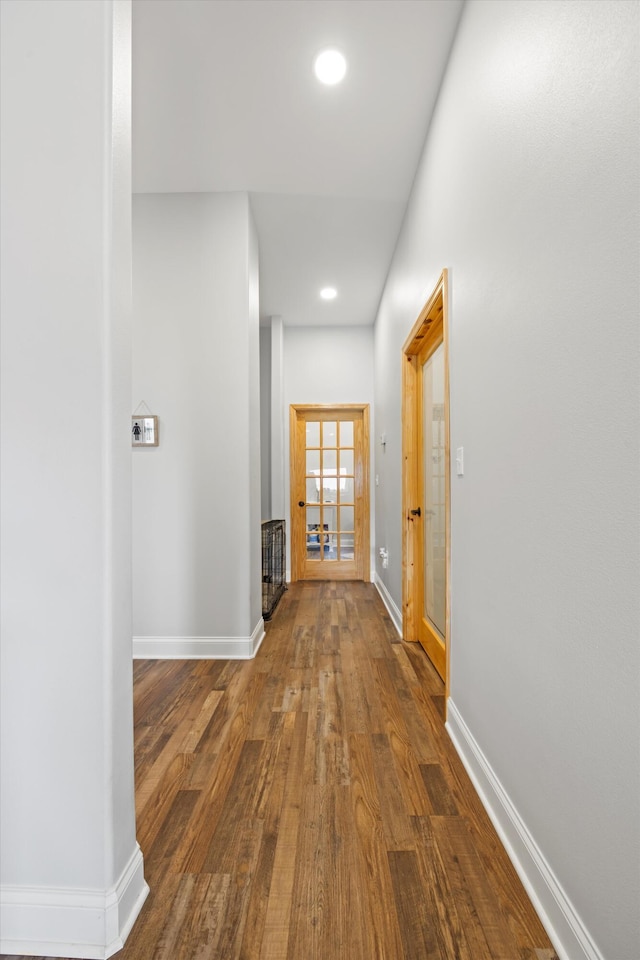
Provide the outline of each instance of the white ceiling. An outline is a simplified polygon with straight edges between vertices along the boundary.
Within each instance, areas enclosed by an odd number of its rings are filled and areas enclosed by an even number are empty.
[[[463,0],[133,0],[133,179],[135,192],[249,191],[259,237],[261,318],[279,315],[287,325],[372,324],[459,16]],[[314,55],[327,46],[339,47],[348,60],[348,75],[338,87],[322,87],[313,74]],[[339,297],[330,303],[319,301],[318,290],[327,285],[338,287]]]

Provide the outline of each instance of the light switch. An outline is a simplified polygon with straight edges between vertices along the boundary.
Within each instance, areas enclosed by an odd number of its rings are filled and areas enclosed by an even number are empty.
[[[456,469],[458,477],[464,475],[464,447],[458,447],[456,451]]]

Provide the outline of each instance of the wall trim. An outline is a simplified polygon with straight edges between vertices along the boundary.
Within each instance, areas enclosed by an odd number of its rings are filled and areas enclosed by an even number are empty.
[[[502,842],[561,960],[605,960],[550,866],[452,700],[450,697],[447,706],[447,731]]]
[[[402,613],[393,600],[386,586],[376,571],[374,578],[374,583],[400,638],[403,636],[402,625]]]
[[[133,659],[217,659],[232,660],[251,659],[255,657],[265,635],[264,619],[261,617],[250,637],[154,637],[144,636],[133,637]]]
[[[0,944],[0,953],[72,958],[85,958],[89,960],[105,960],[122,949],[149,892],[149,888],[144,879],[142,853],[137,843],[135,849],[116,884],[106,891],[86,889],[52,888],[29,886],[3,886],[0,890],[0,924],[3,934]]]

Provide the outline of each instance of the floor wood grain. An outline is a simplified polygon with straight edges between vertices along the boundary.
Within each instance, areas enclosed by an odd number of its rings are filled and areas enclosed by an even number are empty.
[[[371,583],[294,583],[280,601],[256,660],[245,662],[193,661],[136,661],[134,667],[137,828],[151,893],[118,960],[558,960],[443,728],[443,685],[419,646],[401,643]]]

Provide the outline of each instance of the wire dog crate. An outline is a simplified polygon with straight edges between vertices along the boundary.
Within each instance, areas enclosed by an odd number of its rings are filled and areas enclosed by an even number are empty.
[[[270,620],[279,600],[286,588],[285,565],[285,555],[286,541],[284,520],[271,520],[262,523],[262,613],[265,620]]]

